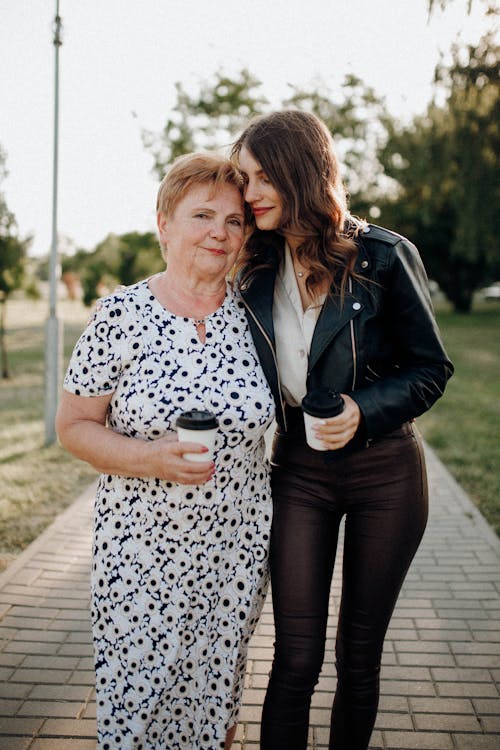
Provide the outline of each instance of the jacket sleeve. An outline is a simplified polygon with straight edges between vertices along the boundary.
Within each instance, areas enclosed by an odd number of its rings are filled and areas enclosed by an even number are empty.
[[[445,351],[434,315],[428,287],[427,275],[417,250],[411,242],[402,238],[389,249],[387,264],[380,282],[384,288],[384,323],[387,327],[396,356],[380,379],[355,390],[349,394],[358,404],[362,413],[365,438],[372,438],[394,430],[404,422],[414,418],[428,410],[443,393],[447,382],[453,372],[453,366]]]

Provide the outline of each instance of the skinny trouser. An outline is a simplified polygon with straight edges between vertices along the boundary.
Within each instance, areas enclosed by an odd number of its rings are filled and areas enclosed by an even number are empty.
[[[337,685],[331,715],[330,750],[367,750],[378,710],[380,665],[385,635],[404,579],[424,532],[428,510],[427,481],[421,439],[413,425],[407,424],[395,432],[352,454],[327,464],[324,455],[305,446],[303,430],[276,436],[273,451],[273,491],[274,511],[271,547],[271,581],[276,635],[274,661],[264,704],[261,735],[261,750],[306,750],[311,699],[323,663],[331,584],[341,519],[345,516],[342,586],[336,641]]]

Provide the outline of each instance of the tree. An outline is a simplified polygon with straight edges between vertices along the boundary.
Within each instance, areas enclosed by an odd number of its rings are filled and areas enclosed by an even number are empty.
[[[385,122],[388,117],[384,102],[357,77],[348,74],[342,84],[342,96],[338,102],[330,90],[318,79],[305,90],[291,85],[291,94],[283,103],[283,107],[297,108],[313,112],[325,121],[334,137],[351,199],[351,209],[356,213],[365,214],[380,195],[385,181],[375,154],[380,140],[384,136]],[[216,148],[227,147],[244,127],[251,116],[268,111],[269,105],[266,99],[260,92],[261,83],[245,68],[233,80],[219,71],[215,75],[215,80],[202,82],[198,94],[189,96],[180,83],[176,84],[177,102],[163,130],[159,134],[143,133],[144,144],[154,157],[154,171],[162,178],[169,163],[178,155],[201,148]]]
[[[379,154],[387,174],[396,180],[398,191],[395,199],[382,205],[382,219],[390,226],[396,213],[399,218],[397,226],[414,237],[421,249],[430,274],[439,284],[458,312],[470,312],[474,291],[500,274],[500,252],[498,240],[500,229],[498,155],[500,151],[500,94],[498,50],[491,35],[485,35],[477,45],[463,49],[455,45],[452,51],[452,64],[448,67],[440,64],[436,70],[436,92],[445,94],[445,102],[442,106],[432,102],[424,116],[416,117],[408,128],[398,129],[394,124],[387,142]]]
[[[143,131],[143,142],[155,159],[154,169],[160,180],[165,173],[167,166],[179,155],[199,149],[214,149],[227,146],[251,115],[261,113],[268,100],[255,91],[262,85],[247,69],[242,69],[233,80],[221,71],[216,72],[214,83],[203,82],[197,95],[189,95],[181,83],[176,82],[177,102],[165,126],[159,135],[149,131]]]
[[[112,291],[118,284],[129,285],[163,269],[165,265],[162,259],[157,237],[153,232],[143,233],[132,232],[121,235],[110,234],[92,251],[79,250],[75,253],[62,259],[62,274],[73,272],[78,274],[83,290],[83,303],[90,306],[99,296]]]
[[[21,288],[25,278],[27,252],[31,239],[20,239],[17,233],[17,228],[14,215],[8,209],[4,195],[0,190],[0,367],[2,380],[10,376],[5,338],[5,319],[8,300],[13,291]],[[5,167],[6,157],[5,152],[0,148],[0,185],[8,174]]]
[[[429,18],[438,6],[443,11],[444,10],[457,0],[427,0],[428,12]],[[496,15],[498,12],[498,8],[493,0],[481,0],[486,7],[486,15]],[[470,14],[473,4],[473,0],[460,0],[466,3],[467,11]]]
[[[312,112],[326,123],[336,144],[336,150],[342,165],[342,172],[350,199],[350,209],[356,214],[365,216],[384,193],[386,184],[380,163],[377,157],[377,150],[386,139],[386,130],[391,120],[384,101],[372,88],[365,85],[361,79],[353,75],[346,75],[342,85],[342,99],[336,102],[334,95],[321,81],[315,81],[307,91],[294,86],[292,96],[283,102],[283,107],[291,107]]]

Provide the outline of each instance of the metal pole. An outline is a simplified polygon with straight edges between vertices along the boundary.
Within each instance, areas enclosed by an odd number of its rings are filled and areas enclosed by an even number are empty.
[[[58,137],[59,115],[59,49],[62,44],[61,31],[62,25],[59,13],[59,0],[56,0],[56,14],[54,24],[55,71],[54,88],[54,131],[53,154],[53,190],[52,213],[52,238],[49,265],[49,316],[46,323],[45,380],[45,440],[46,446],[56,441],[55,419],[61,382],[62,362],[62,324],[57,317],[57,290],[59,274],[58,261],[57,216],[58,188]]]

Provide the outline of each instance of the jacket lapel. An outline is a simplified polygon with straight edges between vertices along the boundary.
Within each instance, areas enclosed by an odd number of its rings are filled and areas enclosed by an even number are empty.
[[[344,327],[362,311],[365,306],[351,293],[346,291],[342,304],[339,296],[328,295],[326,299],[317,322],[312,340],[309,358],[309,371],[313,368],[320,357],[330,343]]]

